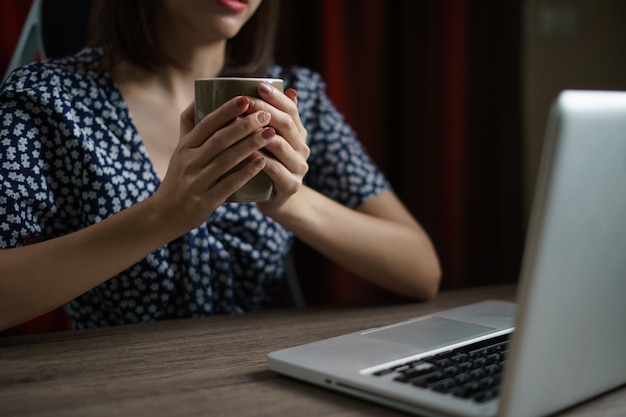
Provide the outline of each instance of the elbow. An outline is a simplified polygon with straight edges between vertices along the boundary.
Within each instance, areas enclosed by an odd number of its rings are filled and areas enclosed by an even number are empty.
[[[440,287],[441,279],[441,270],[439,267],[436,272],[430,277],[425,293],[424,301],[429,301],[433,299],[438,295]]]
[[[434,299],[438,295],[440,286],[441,278],[441,270],[442,269],[438,268],[426,277],[424,279],[421,286],[421,290],[419,295],[418,300],[423,301],[429,301]]]
[[[427,269],[420,274],[421,279],[417,281],[414,291],[413,298],[419,301],[429,301],[434,299],[438,295],[442,277],[442,272],[440,263],[437,257],[435,256]]]
[[[433,250],[432,252],[421,257],[414,257],[411,259],[400,268],[394,268],[397,275],[391,274],[395,278],[378,283],[391,292],[405,299],[426,302],[434,299],[438,295],[442,278],[442,271],[438,256]]]
[[[414,277],[412,281],[414,282],[413,291],[413,299],[424,302],[432,300],[438,295],[442,278],[442,270],[439,256],[433,244],[428,239],[428,244],[422,246],[421,255],[413,258],[413,271]],[[414,278],[419,276],[419,280]]]

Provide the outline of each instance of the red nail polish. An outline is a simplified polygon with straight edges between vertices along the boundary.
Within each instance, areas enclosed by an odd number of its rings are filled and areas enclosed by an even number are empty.
[[[262,133],[262,137],[267,140],[268,140],[274,137],[275,135],[275,130],[272,128],[267,128],[269,129],[265,129]]]
[[[256,168],[260,168],[264,167],[265,163],[265,159],[264,158],[260,158],[254,162],[254,164]]]
[[[261,82],[259,88],[260,88],[260,92],[263,93],[267,94],[271,92],[271,88],[267,83]]]
[[[249,101],[247,97],[243,96],[237,100],[235,104],[238,109],[242,109],[247,105]]]

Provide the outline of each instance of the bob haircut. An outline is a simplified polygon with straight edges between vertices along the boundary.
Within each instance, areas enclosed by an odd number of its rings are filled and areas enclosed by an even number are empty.
[[[88,44],[92,47],[101,47],[104,52],[104,67],[109,70],[123,60],[152,72],[165,65],[180,67],[180,63],[174,61],[164,53],[155,34],[154,13],[160,2],[152,0],[94,0],[92,4]],[[274,47],[278,24],[279,0],[263,0],[258,9],[237,35],[227,41],[225,65],[220,75],[229,76],[266,76],[270,66],[273,62]]]

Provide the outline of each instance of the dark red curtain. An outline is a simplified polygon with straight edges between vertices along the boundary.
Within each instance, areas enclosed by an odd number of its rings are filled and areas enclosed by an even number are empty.
[[[440,254],[444,271],[442,289],[517,281],[523,239],[520,90],[521,30],[521,1],[415,0],[386,1],[382,0],[322,0],[317,2],[283,1],[281,33],[277,54],[278,63],[306,65],[320,71],[326,79],[330,96],[358,133],[373,158],[388,176],[398,194],[431,235]],[[389,295],[361,281],[299,245],[296,255],[304,288],[311,302],[363,303],[389,300]]]
[[[2,77],[12,57],[14,49],[17,44],[23,25],[31,5],[31,0],[3,0],[0,4],[0,77]]]

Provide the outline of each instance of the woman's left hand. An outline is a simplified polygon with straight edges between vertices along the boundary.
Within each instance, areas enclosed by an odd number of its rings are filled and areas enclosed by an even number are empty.
[[[270,126],[276,130],[276,136],[264,149],[270,153],[264,156],[266,160],[264,171],[272,180],[274,184],[274,194],[271,202],[259,204],[260,208],[268,214],[280,210],[286,201],[301,188],[303,179],[309,168],[307,161],[310,154],[310,149],[306,143],[307,133],[300,119],[297,107],[297,97],[295,89],[289,89],[284,93],[269,84],[261,83],[258,90],[261,100],[253,99],[249,112],[264,110],[271,114]]]

